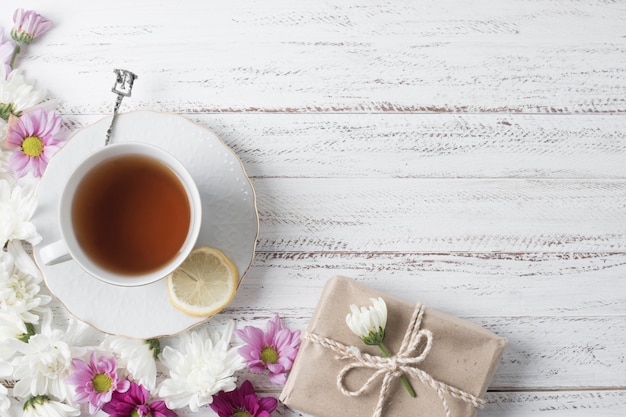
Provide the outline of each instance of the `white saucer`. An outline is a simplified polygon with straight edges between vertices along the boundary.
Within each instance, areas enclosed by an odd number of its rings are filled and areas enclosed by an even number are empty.
[[[105,135],[112,117],[107,117],[76,133],[51,160],[38,186],[38,208],[32,220],[44,240],[34,248],[35,259],[50,290],[75,317],[106,333],[144,339],[175,335],[207,320],[188,316],[172,307],[168,299],[165,280],[139,287],[119,287],[104,283],[90,276],[72,260],[49,266],[42,264],[38,249],[59,239],[58,216],[58,200],[62,189],[70,173],[87,154],[104,145]],[[173,154],[188,170],[197,183],[203,207],[201,232],[196,246],[211,246],[219,249],[238,267],[240,284],[253,260],[259,227],[254,190],[240,160],[213,132],[175,114],[140,111],[118,115],[111,143],[126,141],[148,142]]]

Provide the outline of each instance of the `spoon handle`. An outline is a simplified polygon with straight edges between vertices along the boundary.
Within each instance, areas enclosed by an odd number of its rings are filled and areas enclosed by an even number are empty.
[[[124,97],[130,97],[131,95],[133,85],[135,80],[138,76],[130,71],[121,69],[115,69],[116,77],[116,81],[111,91],[117,94],[116,102],[113,111],[113,116],[109,127],[106,133],[105,146],[110,143],[113,127],[117,117],[118,111]]]

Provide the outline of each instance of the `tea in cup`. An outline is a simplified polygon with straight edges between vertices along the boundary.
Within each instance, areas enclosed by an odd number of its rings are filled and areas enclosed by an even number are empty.
[[[181,264],[194,247],[201,225],[201,203],[198,190],[191,176],[181,163],[164,150],[148,144],[133,142],[124,142],[103,147],[88,157],[73,171],[62,192],[59,207],[59,221],[61,240],[41,248],[39,254],[44,264],[54,264],[71,258],[84,270],[98,279],[115,285],[132,286],[148,284],[166,276]]]

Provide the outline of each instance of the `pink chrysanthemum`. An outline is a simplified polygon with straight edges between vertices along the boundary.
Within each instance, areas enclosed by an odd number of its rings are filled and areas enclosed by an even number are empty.
[[[114,357],[97,356],[96,352],[92,352],[89,364],[79,359],[73,359],[72,363],[74,370],[65,382],[76,386],[76,395],[74,399],[78,404],[89,403],[89,412],[93,415],[111,400],[113,393],[117,391],[125,392],[129,389],[130,383],[126,380],[120,380],[117,374],[117,364]]]
[[[52,22],[51,22],[38,13],[32,10],[24,10],[20,8],[15,11],[13,16],[14,26],[11,32],[11,36],[16,42],[24,44],[29,44],[36,38],[46,32],[52,26]]]
[[[247,365],[252,372],[261,373],[268,369],[268,379],[274,384],[284,384],[286,381],[286,374],[291,368],[299,348],[300,340],[300,331],[292,331],[282,326],[279,316],[277,314],[274,318],[268,321],[265,332],[258,328],[250,326],[246,326],[241,330],[235,330],[236,334],[248,344],[243,346],[238,351],[245,360]]]
[[[16,149],[9,161],[8,167],[18,178],[25,176],[30,170],[35,177],[42,175],[50,159],[61,147],[61,141],[57,139],[61,130],[62,120],[60,116],[53,111],[45,111],[41,109],[37,109],[22,115],[18,118],[11,116],[9,120],[9,130],[7,136],[7,147]]]
[[[270,397],[259,398],[256,394],[252,384],[247,379],[241,386],[241,387],[230,392],[221,391],[217,394],[213,396],[213,401],[210,405],[211,409],[218,414],[219,417],[269,417],[273,411],[277,408],[278,402],[276,398]]]
[[[144,386],[130,381],[130,386],[127,391],[123,392],[118,391],[114,392],[110,402],[103,406],[102,411],[108,413],[110,417],[177,417],[176,413],[168,408],[164,401],[154,401],[149,403],[150,392]]]

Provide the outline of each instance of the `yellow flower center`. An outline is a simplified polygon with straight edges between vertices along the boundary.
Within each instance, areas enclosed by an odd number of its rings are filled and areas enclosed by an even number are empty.
[[[95,375],[92,381],[93,383],[94,390],[101,393],[103,392],[107,392],[111,389],[112,385],[112,379],[105,374],[100,373]]]
[[[43,152],[43,141],[39,137],[35,136],[27,136],[23,141],[21,145],[22,150],[24,154],[30,157],[39,157]]]
[[[249,413],[247,411],[241,410],[239,410],[232,414],[232,417],[251,417]]]
[[[260,359],[266,364],[268,363],[273,364],[277,363],[279,358],[279,354],[278,353],[274,348],[268,346],[264,348],[263,348],[260,355]]]
[[[142,416],[142,413],[137,409],[135,409],[131,411],[130,417],[152,417],[152,414],[150,413],[144,416]]]

